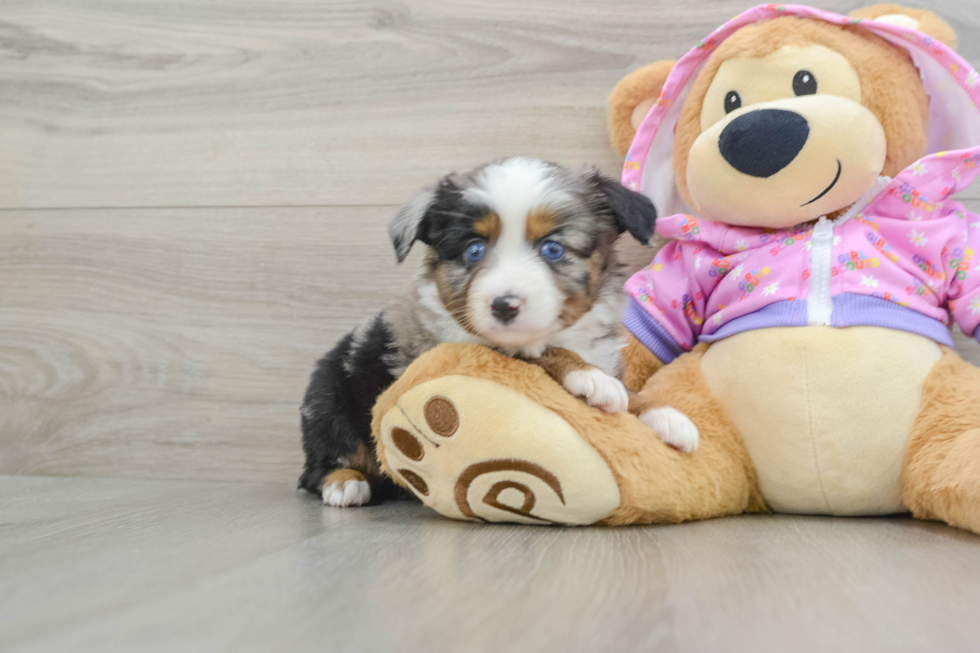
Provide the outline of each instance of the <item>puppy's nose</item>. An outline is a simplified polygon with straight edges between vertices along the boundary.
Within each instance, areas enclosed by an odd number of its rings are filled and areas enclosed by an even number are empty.
[[[772,176],[790,164],[804,147],[809,134],[808,123],[803,116],[795,112],[779,109],[761,109],[748,112],[734,120],[725,127],[719,138],[719,148],[724,159],[737,170],[751,176],[765,178]]]
[[[521,299],[513,295],[508,295],[504,296],[500,296],[494,299],[491,304],[491,312],[494,318],[505,324],[509,323],[518,315],[521,305]]]

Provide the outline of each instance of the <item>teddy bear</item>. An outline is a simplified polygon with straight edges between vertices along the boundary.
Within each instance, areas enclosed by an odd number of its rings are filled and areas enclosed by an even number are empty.
[[[632,415],[590,409],[534,366],[475,345],[444,344],[422,356],[377,400],[372,426],[384,472],[448,518],[537,524],[606,525],[669,523],[750,512],[844,515],[908,513],[980,533],[980,370],[957,356],[949,332],[953,324],[980,338],[980,219],[953,198],[980,172],[980,91],[977,73],[955,53],[954,32],[932,12],[879,4],[843,16],[798,5],[762,5],[729,20],[678,61],[652,63],[619,81],[609,100],[611,142],[625,156],[623,184],[650,197],[658,211],[657,233],[672,240],[626,284],[625,385],[644,399],[676,407],[691,419],[701,433],[698,450],[684,454],[664,444]]]

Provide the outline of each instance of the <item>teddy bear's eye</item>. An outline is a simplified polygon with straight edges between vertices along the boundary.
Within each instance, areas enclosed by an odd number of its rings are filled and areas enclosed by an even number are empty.
[[[735,90],[727,92],[725,99],[725,110],[726,114],[731,112],[741,107],[742,104],[740,96]]]
[[[817,81],[813,74],[806,70],[800,70],[794,76],[792,84],[793,90],[796,96],[815,94],[817,91]]]

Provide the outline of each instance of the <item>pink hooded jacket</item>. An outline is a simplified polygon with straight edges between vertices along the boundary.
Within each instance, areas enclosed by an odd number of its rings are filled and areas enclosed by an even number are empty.
[[[856,20],[803,6],[765,5],[748,11],[726,24],[678,62],[664,86],[664,93],[639,129],[626,160],[623,184],[649,195],[661,214],[678,212],[658,220],[657,234],[675,239],[658,253],[652,264],[629,279],[625,287],[631,298],[624,317],[625,326],[666,363],[701,341],[712,342],[752,329],[793,326],[880,326],[919,334],[951,347],[950,326],[954,320],[966,334],[980,336],[980,218],[949,197],[967,187],[980,170],[980,91],[977,73],[948,47],[915,30],[877,21],[861,21],[861,26],[910,51],[931,99],[929,152],[933,152],[892,179],[884,177],[839,219],[785,230],[737,227],[696,219],[675,190],[671,157],[673,127],[690,86],[714,46],[743,25],[774,16],[799,15],[841,24]],[[952,152],[945,148],[974,146]]]

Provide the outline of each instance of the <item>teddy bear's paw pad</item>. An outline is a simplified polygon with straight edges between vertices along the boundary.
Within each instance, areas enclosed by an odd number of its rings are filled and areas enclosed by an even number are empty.
[[[572,395],[584,398],[589,406],[596,407],[611,413],[627,411],[629,400],[628,392],[622,382],[597,368],[591,368],[584,370],[575,370],[568,373],[565,377],[563,384],[566,390]]]
[[[663,442],[685,453],[690,453],[696,450],[699,444],[699,430],[689,418],[679,411],[670,407],[659,407],[648,410],[639,416],[639,420],[644,424],[654,430]]]
[[[401,396],[397,405],[382,417],[380,451],[392,473],[407,485],[428,506],[448,517],[467,520],[540,524],[590,524],[609,516],[620,504],[618,484],[604,460],[562,417],[507,386],[489,380],[460,376],[446,376],[418,385]]]
[[[365,505],[370,501],[371,497],[370,485],[362,474],[354,470],[342,469],[328,475],[323,484],[321,494],[324,504],[335,507],[353,507]]]

